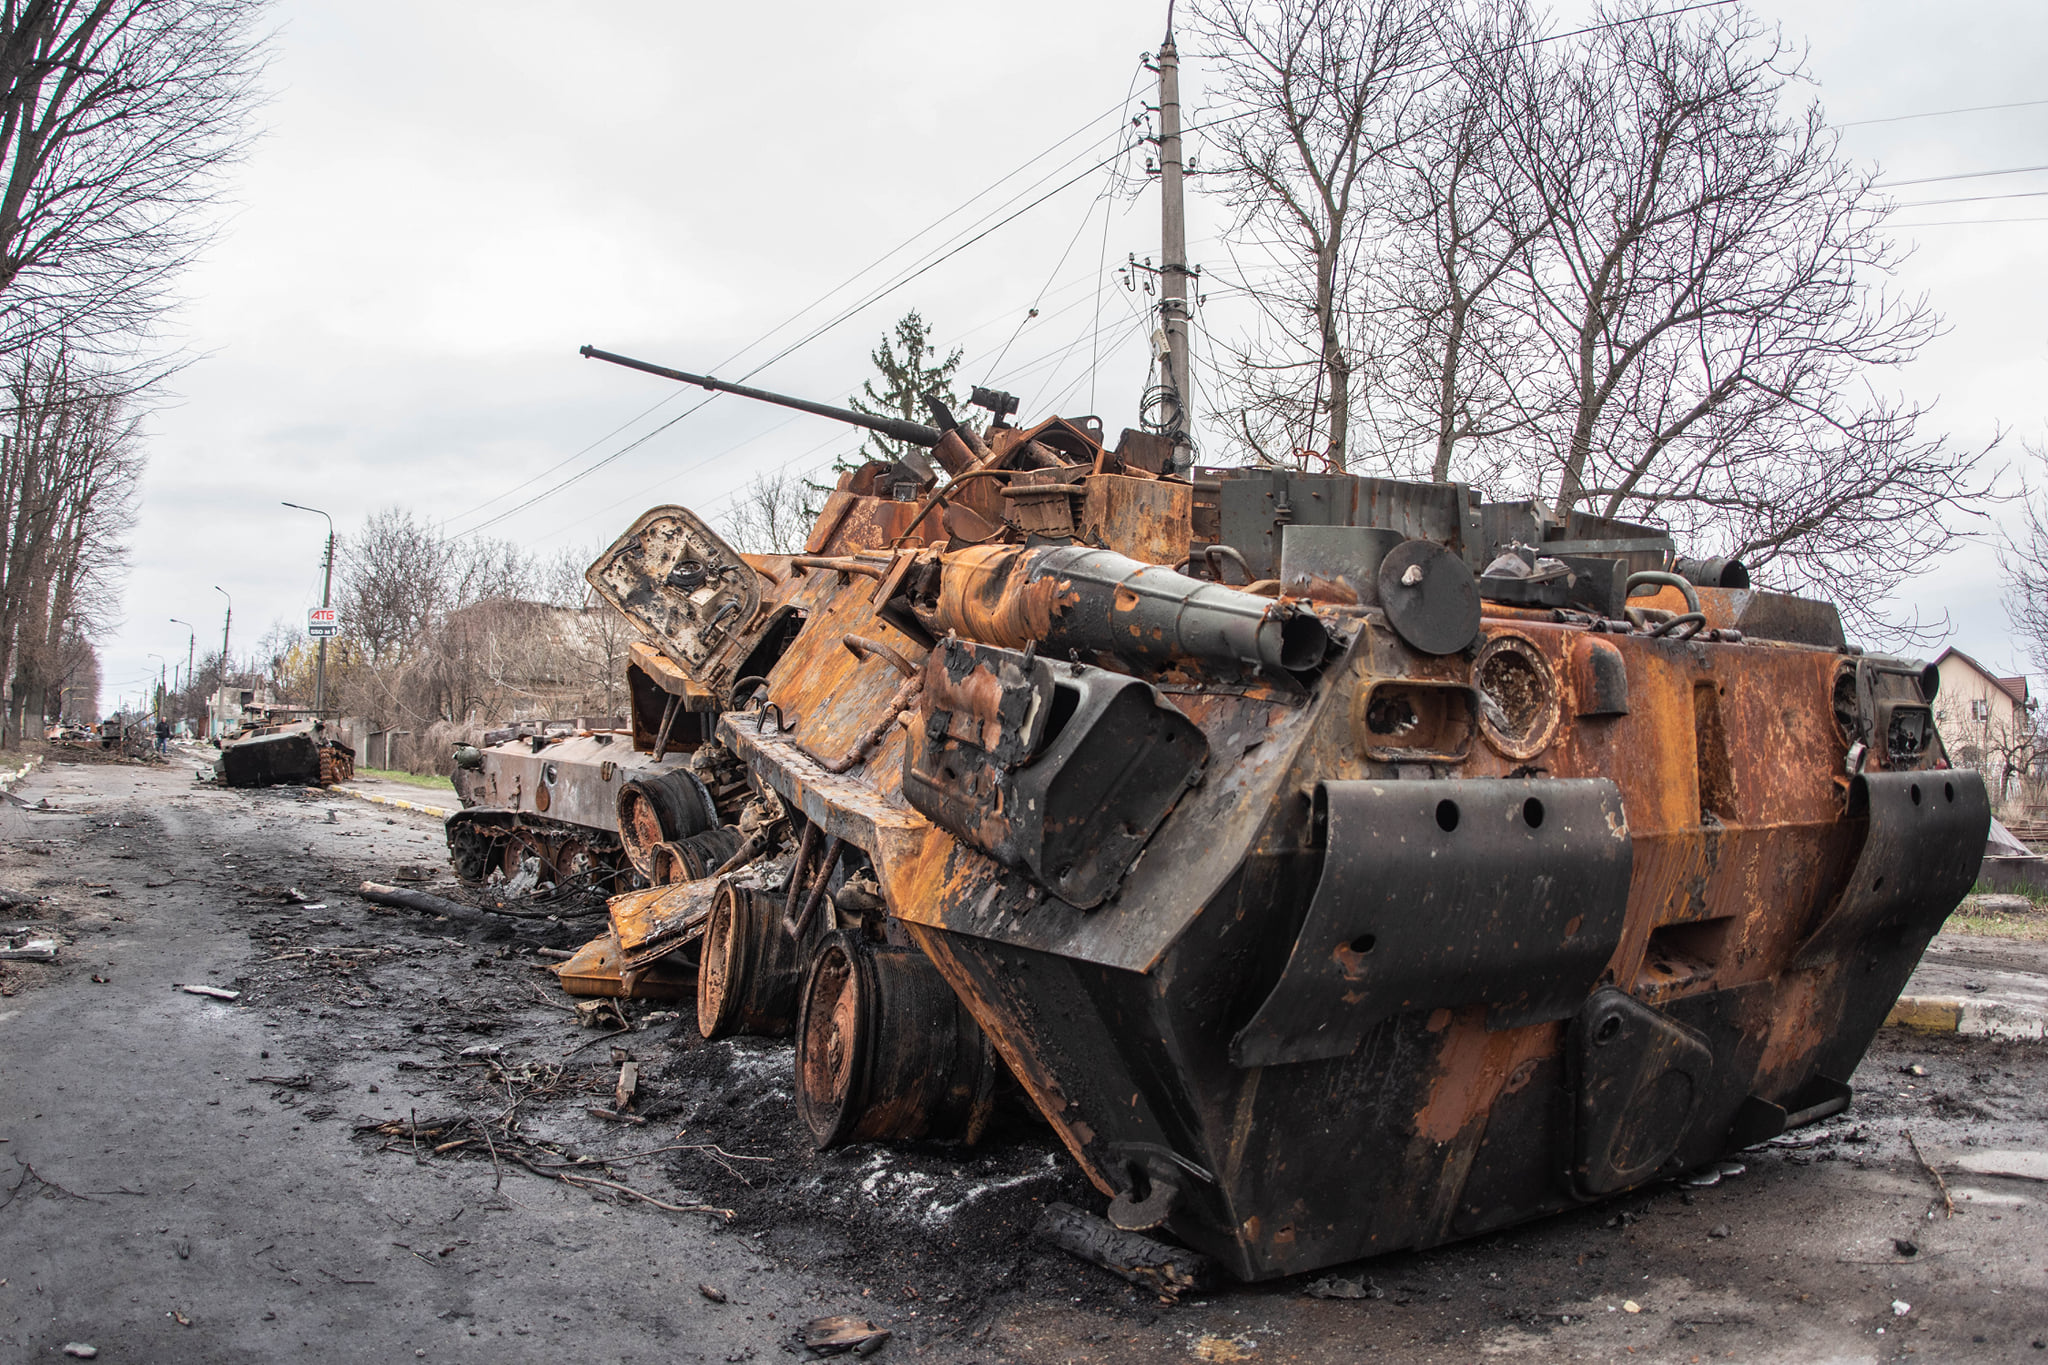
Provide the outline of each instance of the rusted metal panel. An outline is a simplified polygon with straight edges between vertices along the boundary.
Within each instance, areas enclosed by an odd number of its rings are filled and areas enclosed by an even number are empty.
[[[805,546],[806,555],[838,555],[890,549],[900,543],[921,545],[935,539],[943,544],[945,536],[934,518],[919,519],[922,504],[835,490],[830,496]]]
[[[607,902],[612,935],[622,967],[641,967],[700,937],[720,884],[706,879],[669,886],[658,886],[614,896]]]
[[[761,601],[761,575],[688,509],[666,505],[644,514],[592,564],[585,577],[602,597],[645,634],[661,642],[663,650],[702,688],[720,694],[734,679],[733,641],[754,623]]]
[[[547,741],[537,747],[527,740],[516,740],[484,750],[485,807],[542,814],[557,822],[617,833],[617,789],[624,779],[657,774],[674,766],[675,758],[663,764],[632,748],[625,732],[600,732]]]
[[[622,961],[616,940],[608,933],[584,945],[573,958],[549,968],[558,976],[564,991],[571,995],[659,1000],[684,1000],[695,994],[694,971],[662,961],[637,969],[630,968]]]
[[[1005,864],[1027,872],[1051,894],[1087,909],[1107,899],[1186,788],[1199,781],[1208,759],[1207,741],[1195,725],[1141,680],[1076,663],[1057,670],[1012,651],[948,640],[933,651],[927,666],[928,684],[911,721],[902,792],[914,809]]]
[[[1188,552],[1193,489],[1185,483],[1112,474],[1098,474],[1086,479],[1078,533],[1081,540],[1151,564],[1173,564]]]

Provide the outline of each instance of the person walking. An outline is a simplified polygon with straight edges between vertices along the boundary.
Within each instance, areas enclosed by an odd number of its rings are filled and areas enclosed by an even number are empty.
[[[167,719],[159,713],[155,725],[156,751],[160,754],[167,754],[168,742],[171,727]]]

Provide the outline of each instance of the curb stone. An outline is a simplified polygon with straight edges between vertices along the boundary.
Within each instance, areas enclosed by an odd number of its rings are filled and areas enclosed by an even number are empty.
[[[19,768],[9,769],[0,769],[0,792],[9,791],[42,764],[43,758],[40,754],[30,756]]]
[[[1934,996],[1902,996],[1896,1001],[1884,1024],[1921,1032],[2025,1040],[2048,1040],[2048,1015],[2041,1010],[2007,1004]]]
[[[450,809],[367,791],[356,788],[336,786],[333,790],[342,794],[373,803],[423,814],[439,819],[447,819],[455,812]]]

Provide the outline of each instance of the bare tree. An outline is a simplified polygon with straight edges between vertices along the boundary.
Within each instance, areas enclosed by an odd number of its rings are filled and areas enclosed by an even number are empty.
[[[1911,359],[1940,326],[1925,303],[1885,292],[1901,254],[1883,230],[1889,204],[1842,154],[1817,105],[1794,106],[1794,89],[1808,79],[1799,55],[1739,7],[1663,12],[1646,0],[1603,4],[1590,28],[1554,40],[1538,32],[1521,0],[1471,0],[1422,24],[1390,0],[1218,0],[1203,16],[1226,76],[1226,183],[1243,229],[1278,267],[1252,286],[1263,313],[1240,348],[1235,420],[1253,453],[1271,454],[1262,427],[1298,448],[1305,410],[1324,411],[1332,467],[1362,463],[1346,446],[1352,400],[1393,472],[1484,479],[1497,494],[1545,497],[1557,510],[1662,521],[1697,552],[1738,555],[1773,586],[1833,595],[1858,629],[1888,633],[1878,611],[1893,587],[1950,547],[1990,493],[1989,451],[1926,432],[1928,411],[1884,393],[1878,377]],[[1308,319],[1319,338],[1305,359],[1289,328]]]
[[[1313,443],[1310,432],[1321,429],[1326,460],[1337,471],[1350,463],[1351,407],[1361,369],[1367,362],[1360,294],[1360,251],[1378,187],[1374,175],[1384,158],[1410,134],[1411,107],[1421,86],[1407,74],[1431,43],[1424,5],[1412,0],[1208,0],[1196,7],[1195,30],[1215,71],[1218,96],[1229,112],[1209,131],[1208,169],[1237,211],[1239,232],[1249,248],[1280,265],[1270,278],[1250,286],[1266,314],[1265,327],[1236,349],[1237,378],[1230,416],[1246,444],[1263,456],[1277,440],[1289,451]],[[1295,341],[1304,322],[1314,333],[1306,348]]]
[[[1886,205],[1840,150],[1817,104],[1785,113],[1786,92],[1807,77],[1796,53],[1740,8],[1657,15],[1644,0],[1600,10],[1601,25],[1551,58],[1565,64],[1547,107],[1508,123],[1512,156],[1543,208],[1548,231],[1530,259],[1525,309],[1548,354],[1527,385],[1528,401],[1558,415],[1536,424],[1558,510],[1659,517],[1787,583],[1831,590],[1865,623],[1882,592],[1953,542],[1944,503],[1968,502],[1986,491],[1977,468],[1985,455],[1919,434],[1924,410],[1884,398],[1868,387],[1872,372],[1904,364],[1939,328],[1924,302],[1891,298],[1880,287],[1901,256],[1882,230]]]
[[[744,553],[792,554],[801,552],[820,508],[813,502],[822,496],[801,477],[781,469],[756,476],[734,496],[719,526],[736,549]]]
[[[89,638],[75,626],[65,631],[45,670],[44,693],[39,713],[46,722],[63,719],[88,721],[96,718],[101,672],[97,651]]]
[[[217,199],[223,169],[242,150],[263,46],[254,31],[264,0],[0,0],[0,305],[0,346],[15,350],[35,339],[63,335],[73,347],[113,346],[119,338],[146,332],[165,306],[170,278],[210,239],[213,219],[200,210]]]
[[[391,508],[369,517],[361,532],[344,540],[339,553],[342,632],[329,649],[330,687],[343,709],[381,724],[399,724],[443,737],[507,720],[618,715],[623,712],[627,649],[636,632],[606,604],[589,604],[582,571],[589,554],[566,550],[547,560],[506,541],[447,540],[402,509]],[[442,750],[430,744],[415,750],[415,759],[440,763]]]
[[[1459,450],[1526,433],[1542,413],[1529,405],[1522,387],[1538,340],[1516,303],[1531,250],[1550,228],[1550,209],[1520,175],[1508,151],[1512,131],[1549,115],[1556,67],[1542,58],[1532,16],[1521,0],[1480,0],[1466,10],[1439,16],[1440,78],[1415,103],[1412,134],[1383,159],[1386,228],[1375,234],[1361,283],[1374,349],[1385,357],[1378,383],[1364,395],[1371,426],[1402,472],[1421,473],[1435,480],[1497,478],[1503,461],[1497,453],[1484,468],[1465,468]]]
[[[118,580],[143,462],[131,393],[101,372],[82,366],[67,347],[31,347],[19,352],[0,415],[0,631],[0,692],[7,702],[0,718],[0,744],[14,744],[45,708],[48,682],[62,673],[73,639],[90,637],[111,623],[118,606]]]
[[[370,515],[359,533],[339,539],[336,554],[339,618],[344,632],[359,644],[364,662],[374,668],[402,661],[440,611],[448,605],[455,554],[449,543],[409,511],[393,506]]]
[[[2023,484],[2020,492],[2021,524],[2017,536],[2008,530],[1998,553],[2004,584],[2003,602],[2011,624],[2023,640],[2036,668],[2048,672],[2048,507],[2037,489]],[[2029,444],[2027,449],[2035,464],[2048,465],[2048,449]]]

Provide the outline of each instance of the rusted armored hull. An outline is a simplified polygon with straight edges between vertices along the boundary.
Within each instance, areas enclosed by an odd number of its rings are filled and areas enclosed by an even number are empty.
[[[1205,735],[1211,761],[1099,908],[1080,909],[902,805],[901,786],[928,712],[912,712],[856,780],[827,773],[770,719],[728,716],[726,738],[796,809],[871,853],[894,914],[946,977],[1095,1183],[1248,1278],[1293,1273],[1375,1252],[1441,1243],[1605,1196],[1810,1121],[1847,1103],[1847,1079],[1931,936],[1974,879],[1989,807],[1976,774],[1941,770],[1848,773],[1836,699],[1844,655],[1811,647],[1610,635],[1505,612],[1489,615],[1469,656],[1422,658],[1369,618],[1309,696],[1279,686],[1159,688]],[[893,681],[883,670],[820,648],[771,678],[782,722],[806,737],[855,725]],[[1509,652],[1532,678],[1523,714],[1493,718],[1481,705],[1394,736],[1373,731],[1371,704],[1410,688],[1417,702],[1471,685],[1473,661]],[[857,594],[819,604],[826,630],[878,630]]]
[[[1929,939],[1974,880],[1990,812],[1980,779],[1945,767],[1922,668],[1850,649],[1828,604],[1753,590],[1725,563],[1690,568],[1656,529],[1482,500],[1465,488],[1245,471],[1190,484],[1165,479],[1057,419],[974,444],[949,429],[933,453],[953,482],[873,466],[842,479],[801,557],[751,567],[681,508],[654,509],[588,575],[725,709],[716,730],[773,806],[789,860],[744,904],[774,981],[744,983],[729,953],[711,986],[718,999],[801,997],[795,1079],[817,1141],[926,1136],[934,1066],[969,1073],[985,1039],[1103,1194],[1119,1227],[1167,1229],[1251,1279],[1472,1235],[1641,1185],[1844,1108],[1848,1078]],[[914,946],[953,990],[971,1029],[916,990],[884,991],[861,953],[898,967]],[[940,1063],[886,1071],[935,1036],[956,1039]],[[636,731],[654,724],[636,693]]]

